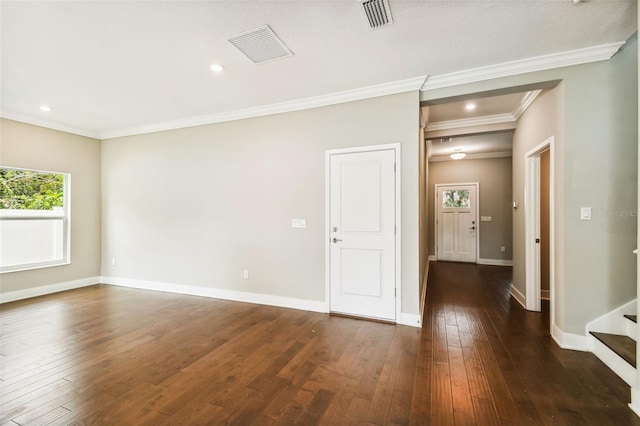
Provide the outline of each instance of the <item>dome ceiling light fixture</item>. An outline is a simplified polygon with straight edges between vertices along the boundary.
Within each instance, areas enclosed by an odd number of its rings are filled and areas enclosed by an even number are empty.
[[[456,148],[454,152],[449,155],[453,160],[460,160],[466,157],[467,153],[462,151],[462,148]]]

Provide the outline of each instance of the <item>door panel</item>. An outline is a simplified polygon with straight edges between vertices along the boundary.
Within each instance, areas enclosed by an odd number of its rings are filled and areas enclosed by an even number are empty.
[[[444,260],[476,263],[477,259],[477,184],[469,185],[437,185],[436,198],[437,250],[438,260]]]
[[[330,269],[330,310],[335,312],[358,316],[395,320],[395,196],[395,150],[382,150],[330,155],[330,188],[329,201],[331,236],[329,265]]]

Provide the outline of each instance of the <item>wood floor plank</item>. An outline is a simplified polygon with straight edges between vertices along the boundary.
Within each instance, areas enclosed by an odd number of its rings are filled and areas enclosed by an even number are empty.
[[[174,425],[200,424],[277,425],[468,425],[564,424],[569,425],[640,425],[640,420],[627,406],[630,388],[591,354],[560,349],[549,335],[548,310],[541,313],[527,312],[510,297],[511,268],[438,262],[430,267],[422,329],[371,322],[279,308],[103,285],[99,285],[0,305],[0,423],[12,426],[27,424]]]

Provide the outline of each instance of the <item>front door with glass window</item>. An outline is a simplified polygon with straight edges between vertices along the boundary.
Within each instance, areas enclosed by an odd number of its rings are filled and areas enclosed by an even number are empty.
[[[463,185],[436,185],[436,202],[437,214],[436,218],[437,240],[437,256],[439,260],[477,263],[477,245],[476,241],[477,235],[477,184],[465,184]]]

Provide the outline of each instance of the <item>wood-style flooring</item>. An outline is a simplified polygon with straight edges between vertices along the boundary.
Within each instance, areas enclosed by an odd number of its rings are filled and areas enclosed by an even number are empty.
[[[431,264],[424,324],[422,329],[228,301],[99,285],[0,306],[0,425],[203,425],[207,424],[258,425],[353,425],[474,425],[640,425],[640,421],[627,406],[630,388],[591,354],[560,349],[548,335],[548,315],[526,312],[509,295],[511,268],[448,263]]]

